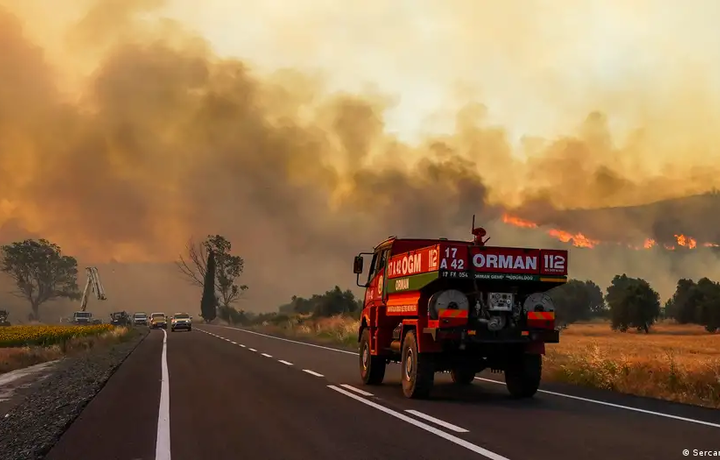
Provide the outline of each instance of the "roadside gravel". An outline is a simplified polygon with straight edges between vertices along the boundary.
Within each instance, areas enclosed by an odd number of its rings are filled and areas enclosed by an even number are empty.
[[[0,460],[31,460],[42,459],[89,402],[101,389],[110,377],[129,354],[146,336],[149,331],[135,329],[125,341],[108,347],[94,349],[84,354],[64,359],[58,363],[52,374],[31,387],[23,403],[14,408],[0,420]]]

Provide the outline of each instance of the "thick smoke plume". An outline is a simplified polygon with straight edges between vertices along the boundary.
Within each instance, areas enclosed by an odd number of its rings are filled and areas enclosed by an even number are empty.
[[[166,294],[168,304],[196,306],[195,291],[177,293],[177,280],[166,272],[189,238],[216,232],[227,236],[246,261],[249,309],[270,309],[294,293],[308,294],[335,284],[351,285],[350,258],[388,235],[468,237],[472,213],[487,225],[495,245],[557,245],[541,233],[508,228],[499,219],[507,209],[520,210],[550,225],[562,222],[565,209],[636,205],[703,192],[717,184],[716,145],[720,103],[707,84],[714,70],[681,50],[647,66],[666,75],[644,74],[638,69],[618,68],[626,82],[589,80],[571,90],[560,84],[561,68],[549,65],[571,51],[554,42],[537,49],[542,17],[525,14],[539,7],[532,2],[500,9],[478,1],[437,3],[430,9],[441,26],[436,39],[456,59],[446,72],[466,72],[471,58],[479,68],[497,58],[516,70],[483,89],[484,99],[461,89],[462,103],[440,107],[455,124],[450,134],[428,134],[415,144],[402,140],[388,128],[389,113],[399,102],[378,91],[332,92],[323,79],[298,69],[286,69],[266,74],[241,59],[221,57],[201,35],[166,17],[191,17],[186,3],[151,0],[76,2],[55,17],[37,1],[0,1],[0,240],[39,235],[56,242],[84,263],[120,263],[124,267],[100,272],[123,302],[143,303],[144,298],[120,294],[122,283],[142,284],[155,303]],[[622,270],[661,283],[666,296],[679,275],[702,276],[718,261],[708,252],[677,261],[665,254],[618,253],[584,251],[571,261],[572,275],[596,278],[601,284]],[[524,137],[519,147],[490,117],[492,94],[509,85],[540,95],[546,107],[573,114],[577,122],[568,134],[547,139]],[[277,32],[272,50],[302,55],[334,37],[326,36],[314,6],[295,18],[306,32],[302,41],[288,26],[288,19],[257,10],[239,11]],[[413,69],[417,62],[408,58],[409,18],[381,22],[404,13],[371,1],[363,17],[382,30],[373,39],[395,44],[401,64]],[[323,63],[331,74],[335,65],[360,74],[373,63],[355,54]],[[639,213],[623,220],[629,235],[651,229],[656,215]],[[600,239],[619,229],[612,221],[586,228],[575,218],[573,226]],[[547,115],[517,99],[511,110],[522,122]],[[615,113],[623,120],[627,140],[614,137],[612,126]],[[476,25],[514,17],[517,22],[490,30]],[[437,64],[428,61],[414,70],[419,74],[437,72]],[[331,14],[349,20],[359,6]],[[656,52],[664,45],[644,36]],[[418,44],[414,53],[437,53]],[[683,55],[684,70],[673,60]],[[567,125],[564,117],[551,131]],[[606,9],[622,10],[611,1]]]

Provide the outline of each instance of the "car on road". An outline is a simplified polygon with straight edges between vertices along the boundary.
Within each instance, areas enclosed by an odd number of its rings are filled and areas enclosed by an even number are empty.
[[[153,312],[150,317],[150,325],[149,325],[151,329],[158,328],[162,328],[167,329],[167,317],[165,313],[159,312]]]
[[[135,313],[134,313],[132,321],[133,321],[133,325],[140,325],[147,326],[148,324],[148,318],[146,313],[142,312],[137,312]]]
[[[171,332],[182,329],[189,331],[193,330],[192,329],[192,323],[190,315],[186,313],[175,313],[171,318]]]

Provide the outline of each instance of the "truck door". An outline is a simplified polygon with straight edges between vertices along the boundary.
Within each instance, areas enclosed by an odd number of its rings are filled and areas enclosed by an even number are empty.
[[[390,252],[390,248],[378,250],[373,259],[373,263],[369,275],[369,284],[366,292],[365,307],[377,307],[384,304],[383,295],[385,284],[385,271],[387,262]]]

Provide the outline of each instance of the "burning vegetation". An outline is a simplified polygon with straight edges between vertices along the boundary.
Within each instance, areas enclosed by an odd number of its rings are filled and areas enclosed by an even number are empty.
[[[712,248],[719,247],[720,245],[714,242],[706,242],[698,243],[697,239],[683,234],[672,234],[676,242],[659,244],[654,238],[645,238],[642,243],[636,242],[606,241],[592,238],[580,232],[574,233],[558,228],[549,228],[540,224],[511,214],[505,213],[502,217],[503,223],[519,228],[534,229],[544,229],[546,234],[564,243],[569,243],[578,248],[593,248],[604,245],[621,245],[633,250],[646,250],[656,248],[673,251],[679,248],[691,250],[701,247]]]

